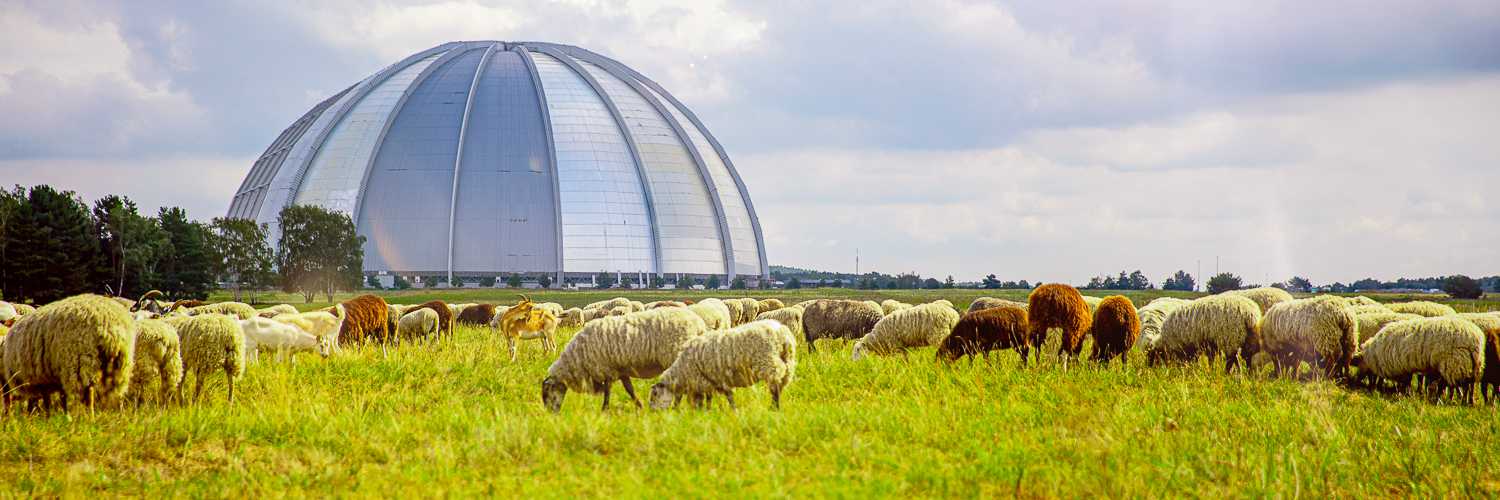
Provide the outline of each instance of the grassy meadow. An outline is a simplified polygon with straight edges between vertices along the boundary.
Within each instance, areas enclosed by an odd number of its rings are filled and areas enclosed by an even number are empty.
[[[1327,381],[1301,382],[1222,372],[1222,364],[1148,369],[1137,351],[1126,366],[1020,367],[1013,352],[1002,352],[991,362],[936,364],[930,347],[897,357],[851,362],[848,343],[821,341],[816,355],[800,348],[797,378],[783,396],[783,410],[772,412],[764,386],[737,391],[738,411],[728,410],[721,398],[712,410],[637,411],[617,385],[609,412],[600,412],[598,396],[569,393],[561,415],[548,414],[539,402],[539,383],[552,359],[536,340],[523,342],[519,361],[510,363],[504,341],[483,328],[460,328],[451,344],[401,347],[385,358],[378,347],[355,349],[325,360],[306,353],[287,363],[263,355],[237,386],[237,403],[226,405],[223,378],[211,378],[203,402],[185,407],[147,407],[49,416],[11,413],[0,420],[0,496],[421,496],[659,497],[666,496],[959,496],[963,497],[1184,496],[1374,497],[1500,495],[1500,415],[1495,408],[1436,405],[1419,398],[1347,390]],[[639,300],[708,296],[774,296],[790,302],[816,297],[894,298],[911,302],[947,298],[961,308],[981,294],[1024,300],[1023,291],[866,291],[825,289],[779,292],[623,292]],[[509,302],[515,294],[496,290],[420,290],[386,294],[390,302],[413,303],[429,300]],[[530,292],[532,299],[577,306],[622,292]],[[1495,301],[1455,303],[1460,310],[1500,309]],[[260,297],[310,308],[327,304],[300,304],[300,296]],[[652,381],[637,380],[636,391],[644,398]],[[1140,304],[1161,293],[1129,293]],[[575,332],[563,330],[560,345]]]

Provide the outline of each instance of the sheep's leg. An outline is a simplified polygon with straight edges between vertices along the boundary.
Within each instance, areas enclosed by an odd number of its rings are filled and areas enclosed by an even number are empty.
[[[737,407],[733,397],[733,393],[731,389],[725,388],[720,388],[720,390],[724,395],[728,403],[731,410],[737,410]]]
[[[605,411],[608,409],[610,400],[610,395],[612,388],[612,382],[608,382],[604,383],[595,383],[595,389],[603,393],[603,403],[601,407],[601,411]]]
[[[517,341],[516,336],[510,335],[512,336],[507,336],[509,355],[510,353],[510,361],[515,362],[517,358]]]
[[[783,388],[780,384],[775,384],[770,386],[770,391],[772,399],[773,405],[773,409],[780,410],[780,398],[781,392]]]
[[[203,374],[200,370],[195,378],[195,387],[194,396],[191,400],[195,403],[198,402],[201,396],[201,392],[203,385]]]
[[[233,405],[234,402],[234,380],[232,375],[228,367],[226,365],[225,370],[227,384],[228,398],[228,402]]]
[[[88,411],[91,418],[95,416],[95,387],[91,384],[87,389],[86,398]]]
[[[624,388],[626,393],[628,394],[638,409],[644,408],[642,404],[639,400],[634,390],[633,385],[629,377],[621,377],[620,381]]]

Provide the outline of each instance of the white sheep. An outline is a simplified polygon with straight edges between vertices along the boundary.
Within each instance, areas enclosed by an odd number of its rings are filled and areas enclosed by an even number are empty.
[[[240,320],[248,319],[257,316],[259,312],[252,306],[238,302],[221,302],[189,308],[185,310],[188,316],[193,316],[203,314],[225,314],[235,316]]]
[[[970,303],[966,313],[970,313],[981,310],[998,307],[1007,306],[1019,307],[1024,310],[1028,307],[1028,303],[990,297],[979,297]]]
[[[709,330],[718,330],[731,327],[733,319],[732,313],[725,302],[715,298],[709,298],[690,305],[686,309],[699,316],[705,323]]]
[[[1159,297],[1138,309],[1137,315],[1141,323],[1141,331],[1137,344],[1143,352],[1148,351],[1160,338],[1162,325],[1169,314],[1190,301],[1171,297]]]
[[[771,309],[756,316],[756,321],[769,319],[778,321],[788,328],[796,338],[804,338],[803,325],[803,310],[801,307],[794,306]]]
[[[664,409],[675,406],[685,397],[699,406],[710,401],[714,393],[724,395],[731,408],[735,408],[733,389],[766,382],[771,395],[773,408],[779,409],[781,393],[793,379],[796,363],[796,339],[787,327],[774,320],[758,320],[731,329],[712,332],[687,340],[682,347],[682,352],[651,389],[649,398],[654,409]]]
[[[727,309],[729,313],[730,320],[729,324],[724,328],[732,327],[743,323],[744,315],[745,312],[743,303],[736,299],[724,299],[720,301]]]
[[[1460,313],[1456,315],[1475,324],[1483,330],[1500,330],[1500,313],[1494,312],[1486,312],[1482,313]]]
[[[586,324],[566,345],[556,361],[549,367],[548,374],[541,382],[542,398],[545,407],[552,412],[560,412],[567,390],[604,394],[603,408],[608,408],[610,387],[619,380],[638,407],[642,406],[631,383],[631,378],[650,378],[659,375],[674,362],[687,340],[708,332],[706,325],[697,314],[682,308],[662,308],[616,317],[603,318]]]
[[[272,318],[277,321],[295,326],[300,330],[316,337],[323,338],[327,342],[331,344],[332,352],[336,353],[341,352],[339,345],[339,336],[343,325],[344,317],[324,311],[278,315]]]
[[[1162,326],[1160,337],[1147,353],[1148,361],[1153,365],[1169,361],[1187,361],[1205,355],[1211,358],[1221,354],[1225,357],[1227,371],[1232,370],[1242,359],[1248,369],[1250,360],[1260,349],[1259,324],[1262,316],[1258,305],[1251,299],[1239,295],[1220,294],[1197,299],[1181,306],[1167,316]]]
[[[67,298],[44,306],[19,318],[5,337],[3,358],[4,386],[24,399],[46,400],[53,394],[60,394],[63,411],[67,412],[69,400],[85,402],[92,412],[95,402],[116,400],[126,392],[132,374],[136,326],[127,308],[105,296],[84,294]]]
[[[1225,292],[1225,294],[1243,296],[1256,302],[1263,315],[1272,307],[1277,304],[1295,299],[1288,291],[1274,287],[1257,287],[1259,288],[1236,290]]]
[[[1351,312],[1357,315],[1384,313],[1391,313],[1395,312],[1383,305],[1379,304],[1361,304],[1357,305],[1347,306]],[[1347,300],[1343,301],[1347,304]]]
[[[439,325],[439,316],[437,312],[430,309],[424,308],[407,313],[400,317],[397,328],[397,337],[402,340],[420,341],[435,338]],[[495,319],[499,318],[501,314],[496,314]]]
[[[1358,324],[1358,330],[1361,335],[1360,343],[1377,333],[1386,325],[1399,321],[1422,318],[1423,316],[1412,314],[1387,311],[1382,312],[1362,313],[1356,314],[1356,320]],[[1351,311],[1356,308],[1350,308]]]
[[[786,307],[786,306],[782,300],[774,298],[769,298],[765,299],[761,299],[757,301],[757,310],[762,314],[769,311],[772,311]],[[760,317],[758,313],[756,317]]]
[[[1452,307],[1447,305],[1429,301],[1411,301],[1385,304],[1387,308],[1395,312],[1415,314],[1427,317],[1435,317],[1453,315],[1458,314]]]
[[[257,310],[257,315],[264,318],[272,318],[281,314],[295,314],[299,312],[295,307],[287,304],[279,304]]]
[[[145,392],[153,383],[159,386],[158,402],[166,403],[176,393],[183,377],[183,364],[181,354],[180,340],[174,327],[159,319],[138,319],[136,323],[137,331],[134,350],[134,369],[126,396],[140,404],[145,398]]]
[[[1351,312],[1341,297],[1324,296],[1278,302],[1267,310],[1260,323],[1262,350],[1271,356],[1279,373],[1296,372],[1301,362],[1306,361],[1316,370],[1321,369],[1331,378],[1341,378],[1347,375],[1347,369],[1358,345],[1360,333],[1356,316]]]
[[[580,308],[567,308],[558,315],[560,327],[576,327],[584,325],[584,311]]]
[[[1485,334],[1479,327],[1464,319],[1448,316],[1400,321],[1387,325],[1363,344],[1353,362],[1362,377],[1372,376],[1395,382],[1403,389],[1409,386],[1413,374],[1431,374],[1442,390],[1457,389],[1460,394],[1466,394],[1468,403],[1474,404],[1474,387],[1484,370]]]
[[[889,315],[898,310],[912,307],[913,305],[892,299],[885,299],[879,303],[884,315]]]
[[[233,316],[221,314],[202,314],[186,317],[173,317],[165,320],[176,328],[181,342],[184,371],[195,376],[194,402],[198,400],[206,377],[209,373],[222,370],[226,376],[228,400],[234,402],[234,382],[244,374],[246,362],[246,345],[245,336]],[[179,387],[179,400],[184,400]]]
[[[852,360],[861,360],[866,354],[875,355],[884,355],[902,353],[912,348],[935,345],[950,333],[961,317],[951,305],[940,303],[928,303],[895,310],[878,321],[870,332],[856,342],[852,350]]]
[[[268,318],[255,317],[237,322],[245,338],[247,353],[257,359],[259,351],[275,352],[278,358],[302,352],[315,352],[325,358],[333,352],[334,340],[324,331],[321,335],[305,331],[292,324]]]

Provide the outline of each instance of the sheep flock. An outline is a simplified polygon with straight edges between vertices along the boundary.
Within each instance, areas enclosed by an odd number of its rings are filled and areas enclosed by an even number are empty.
[[[734,407],[734,390],[764,384],[777,410],[796,375],[798,353],[827,358],[847,346],[856,366],[879,367],[872,357],[911,363],[930,347],[938,363],[923,365],[937,371],[962,357],[990,359],[993,351],[1013,350],[1021,357],[1020,370],[1138,370],[1194,363],[1205,357],[1224,366],[1229,376],[1330,380],[1352,390],[1416,394],[1436,402],[1490,404],[1500,399],[1500,312],[1458,312],[1452,306],[1426,301],[1384,304],[1363,297],[1295,296],[1277,289],[1251,289],[1190,299],[1163,297],[1137,305],[1126,296],[1090,297],[1063,283],[1034,288],[1025,302],[980,296],[962,309],[947,300],[914,303],[827,298],[795,302],[771,298],[683,298],[645,302],[619,297],[570,308],[554,302],[444,303],[397,304],[366,294],[322,309],[304,311],[287,304],[257,307],[237,302],[165,304],[152,292],[137,300],[86,294],[39,306],[0,302],[0,382],[6,416],[48,413],[124,406],[204,404],[204,387],[224,386],[220,398],[233,405],[236,386],[255,376],[254,364],[296,362],[298,353],[315,353],[322,359],[357,356],[363,346],[377,347],[382,359],[413,349],[443,349],[454,341],[454,324],[478,329],[509,354],[483,363],[514,363],[526,340],[540,340],[539,353],[552,364],[539,374],[541,408],[558,413],[568,392],[599,395],[607,409],[612,385],[620,382],[636,408],[648,406],[635,394],[634,379],[654,380],[647,400],[653,409],[670,409],[687,400],[694,407],[710,407],[716,395]],[[1144,366],[1129,366],[1128,359],[1144,359]],[[1084,357],[1085,341],[1094,348]]]

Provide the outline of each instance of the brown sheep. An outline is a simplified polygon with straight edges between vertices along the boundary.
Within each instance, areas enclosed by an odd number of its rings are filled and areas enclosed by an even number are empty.
[[[495,316],[498,308],[492,304],[477,304],[466,308],[461,311],[455,320],[459,325],[489,326]]]
[[[1125,356],[1133,347],[1139,338],[1141,329],[1141,323],[1133,303],[1124,296],[1116,295],[1104,298],[1094,313],[1090,333],[1094,340],[1091,359],[1106,365],[1118,355],[1124,364]]]
[[[1500,328],[1485,328],[1485,365],[1480,380],[1481,393],[1487,404],[1496,399],[1500,399]]]
[[[361,344],[368,340],[384,342],[390,339],[393,333],[389,328],[387,303],[381,297],[366,294],[353,298],[326,311],[344,318],[338,337],[340,346]]]
[[[1031,337],[1045,341],[1047,330],[1054,328],[1061,329],[1062,335],[1058,353],[1062,358],[1063,367],[1066,368],[1070,359],[1076,358],[1081,351],[1084,338],[1091,326],[1091,309],[1076,288],[1065,284],[1044,284],[1032,291],[1028,300],[1028,319]]]
[[[1040,347],[1040,339],[1033,337],[1029,328],[1026,310],[1013,306],[1001,306],[971,312],[963,315],[950,334],[941,341],[936,352],[936,359],[946,361],[953,361],[963,356],[968,356],[972,362],[973,355],[982,354],[988,359],[990,351],[1000,349],[1016,349],[1020,355],[1023,367],[1027,364],[1027,359],[1032,347]]]
[[[439,316],[438,338],[446,336],[451,340],[453,335],[453,325],[454,319],[452,311],[446,303],[440,300],[432,300],[407,309],[408,313],[415,310],[425,308],[434,310]]]
[[[816,352],[814,341],[821,338],[838,339],[858,339],[868,334],[883,317],[883,312],[878,304],[866,301],[835,299],[823,299],[812,302],[805,307],[803,315],[804,331],[807,347],[810,352]]]

